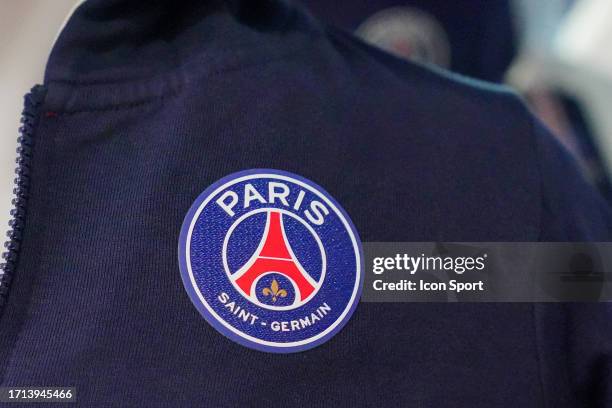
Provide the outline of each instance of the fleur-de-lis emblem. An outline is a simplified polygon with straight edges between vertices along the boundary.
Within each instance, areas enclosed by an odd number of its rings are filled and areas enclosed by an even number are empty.
[[[272,302],[275,303],[278,298],[284,298],[288,295],[287,294],[286,290],[280,288],[278,283],[275,278],[274,280],[273,278],[270,288],[267,287],[263,288],[262,292],[264,296],[272,296]]]

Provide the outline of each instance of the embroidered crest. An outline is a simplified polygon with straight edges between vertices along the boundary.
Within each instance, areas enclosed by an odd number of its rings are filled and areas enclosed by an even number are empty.
[[[286,172],[262,169],[235,173],[220,180],[201,193],[189,211],[182,226],[179,247],[179,258],[183,282],[194,305],[210,324],[227,337],[245,346],[263,351],[283,353],[307,350],[328,340],[340,330],[349,319],[359,301],[363,280],[362,249],[357,233],[348,216],[329,194],[313,182]]]

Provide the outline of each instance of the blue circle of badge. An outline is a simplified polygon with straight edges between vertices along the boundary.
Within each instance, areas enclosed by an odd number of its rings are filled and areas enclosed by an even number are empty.
[[[179,241],[179,260],[182,279],[191,300],[203,317],[217,330],[235,342],[260,351],[283,353],[303,351],[324,343],[341,330],[353,313],[360,298],[363,281],[363,258],[361,244],[356,230],[347,214],[329,194],[315,183],[297,175],[277,170],[257,169],[235,173],[221,179],[206,189],[195,201],[184,220]]]

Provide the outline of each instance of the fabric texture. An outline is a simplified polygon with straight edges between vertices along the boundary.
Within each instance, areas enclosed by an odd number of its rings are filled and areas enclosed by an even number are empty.
[[[363,241],[609,241],[612,216],[604,201],[581,179],[572,161],[510,91],[395,59],[358,41],[348,34],[323,26],[293,4],[259,1],[229,3],[109,0],[89,0],[77,10],[60,37],[48,62],[40,119],[35,130],[26,223],[16,271],[0,321],[0,381],[3,386],[76,386],[80,406],[221,406],[598,407],[611,406],[612,312],[608,304],[360,304],[347,326],[328,343],[307,352],[284,355],[260,353],[235,344],[210,327],[193,307],[182,285],[177,262],[177,241],[183,218],[196,196],[217,179],[238,170],[271,168],[295,172],[321,185],[348,211]]]

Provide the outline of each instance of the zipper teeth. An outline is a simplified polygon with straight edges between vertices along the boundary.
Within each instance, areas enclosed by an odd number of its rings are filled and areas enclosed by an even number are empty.
[[[7,233],[8,239],[4,245],[7,251],[2,254],[3,262],[0,266],[0,315],[6,303],[10,287],[17,265],[25,220],[30,181],[30,172],[34,141],[34,130],[39,118],[39,111],[45,92],[44,86],[36,85],[24,98],[24,107],[21,118],[21,124],[19,131],[16,165],[16,172],[17,176],[14,181],[14,197],[12,201],[13,207],[10,213],[12,218],[9,223],[10,229]]]

